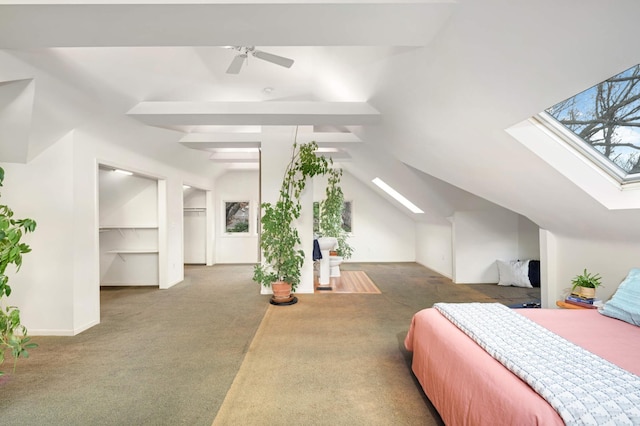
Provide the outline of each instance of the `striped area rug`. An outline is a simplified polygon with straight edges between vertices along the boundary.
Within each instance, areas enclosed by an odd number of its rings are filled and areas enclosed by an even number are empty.
[[[341,277],[335,277],[330,279],[331,290],[316,290],[316,293],[348,293],[381,294],[381,292],[364,271],[341,271]]]

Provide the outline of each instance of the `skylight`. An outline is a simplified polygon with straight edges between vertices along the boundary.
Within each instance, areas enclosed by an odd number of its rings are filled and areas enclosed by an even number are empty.
[[[580,93],[549,108],[541,116],[571,144],[581,153],[601,167],[622,184],[640,181],[640,63]]]
[[[418,214],[425,213],[414,204],[383,181],[379,178],[376,177],[371,181],[400,203],[412,212]]]

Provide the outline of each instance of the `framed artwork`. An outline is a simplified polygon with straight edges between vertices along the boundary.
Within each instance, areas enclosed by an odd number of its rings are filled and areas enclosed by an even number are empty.
[[[249,234],[249,229],[250,211],[249,209],[250,205],[249,201],[236,201],[232,202],[225,202],[225,233],[242,233]]]

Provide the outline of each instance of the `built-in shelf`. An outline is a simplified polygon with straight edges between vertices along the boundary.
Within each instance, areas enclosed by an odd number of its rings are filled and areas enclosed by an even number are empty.
[[[99,226],[99,232],[107,232],[112,230],[116,230],[120,232],[120,233],[124,238],[124,230],[133,230],[134,233],[137,233],[137,230],[147,230],[147,229],[151,230],[158,229],[158,226],[150,225],[133,226],[131,225],[109,225],[105,226]]]
[[[115,250],[111,250],[107,251],[107,253],[116,254],[137,254],[154,253],[158,253],[158,249],[113,249]]]
[[[190,207],[185,207],[184,210],[186,212],[206,212],[206,208]]]
[[[121,260],[126,262],[126,259],[121,255],[136,254],[157,254],[159,251],[156,249],[115,249],[113,250],[109,250],[105,253],[114,254],[116,254]]]
[[[100,230],[121,229],[158,229],[158,225],[106,225],[102,226],[98,226]]]

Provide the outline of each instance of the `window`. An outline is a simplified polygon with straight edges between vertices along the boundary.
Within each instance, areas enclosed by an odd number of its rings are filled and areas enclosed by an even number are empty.
[[[226,220],[225,231],[227,233],[249,233],[249,220],[250,213],[248,201],[244,201],[240,202],[225,202],[225,216]]]
[[[541,114],[542,118],[568,142],[581,153],[601,167],[621,183],[640,182],[640,63],[584,91],[545,110],[546,114]]]

